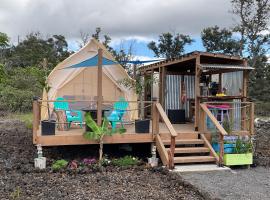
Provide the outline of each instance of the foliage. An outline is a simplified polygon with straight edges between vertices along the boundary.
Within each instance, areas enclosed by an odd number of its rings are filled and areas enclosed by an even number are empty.
[[[138,164],[139,162],[138,158],[130,156],[124,156],[124,157],[116,159],[113,159],[112,161],[112,165],[117,166],[133,166]]]
[[[9,40],[8,36],[7,35],[7,34],[0,32],[0,47],[2,48],[8,46]]]
[[[156,79],[154,78],[147,78],[144,80],[141,76],[137,76],[135,79],[127,78],[121,79],[123,80],[118,81],[119,83],[120,84],[126,87],[126,88],[134,90],[134,91],[137,95],[141,96],[145,88],[152,85],[152,84],[156,82]]]
[[[252,141],[250,139],[245,141],[245,140],[239,138],[236,140],[235,153],[238,154],[252,153],[253,148]]]
[[[206,51],[211,52],[217,53],[221,53],[233,55],[238,55],[240,50],[240,45],[239,41],[233,38],[233,33],[232,31],[225,28],[221,29],[217,26],[213,26],[215,27],[210,27],[206,28],[201,32],[201,36],[203,44],[203,45],[206,49]]]
[[[7,65],[11,67],[26,67],[31,66],[42,67],[42,63],[44,58],[48,59],[48,64],[49,68],[53,68],[60,62],[69,56],[69,53],[67,49],[68,44],[67,43],[64,36],[60,35],[54,35],[45,40],[38,31],[37,33],[31,33],[22,41],[16,46],[10,47],[9,52],[7,56]]]
[[[268,102],[257,101],[259,102],[255,102],[255,115],[259,117],[270,117],[270,104],[269,100]]]
[[[230,120],[226,118],[225,119],[223,122],[223,127],[225,131],[229,134],[231,134],[233,130],[233,127],[234,123],[233,119]]]
[[[111,135],[118,132],[118,133],[122,134],[125,132],[117,130],[115,131],[113,131],[109,129],[109,122],[107,118],[105,116],[103,119],[102,125],[100,126],[98,126],[96,122],[92,119],[91,114],[87,112],[85,115],[85,121],[87,126],[92,129],[91,133],[90,131],[84,133],[84,138],[88,139],[89,140],[96,140],[98,141],[100,145],[99,154],[99,161],[101,162],[103,154],[103,137],[106,135]]]
[[[10,194],[10,198],[13,200],[19,199],[21,194],[21,189],[22,188],[18,187]]]
[[[163,57],[168,59],[175,58],[181,56],[184,52],[184,46],[188,44],[190,44],[194,41],[187,35],[179,34],[174,34],[167,32],[168,33],[163,33],[160,35],[159,36],[158,43],[154,42],[156,41],[152,41],[148,44],[148,48],[152,50],[154,53],[156,57]]]
[[[36,67],[16,68],[12,68],[4,67],[0,65],[0,110],[16,112],[26,112],[32,110],[32,98],[35,96],[41,96],[44,85],[43,81],[44,83],[45,72],[43,69],[39,69]]]
[[[63,159],[59,160],[58,160],[53,163],[52,168],[52,169],[56,171],[64,168],[67,167],[68,163],[69,162]]]

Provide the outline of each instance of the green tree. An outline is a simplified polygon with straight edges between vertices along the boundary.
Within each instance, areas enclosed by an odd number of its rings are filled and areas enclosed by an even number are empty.
[[[241,55],[243,55],[243,51],[246,49],[250,57],[249,63],[252,67],[256,67],[256,63],[262,56],[266,54],[267,50],[269,49],[270,41],[269,27],[270,7],[270,0],[232,0],[232,10],[234,14],[239,18],[238,22],[234,30],[239,33],[240,33]],[[268,45],[268,49],[264,48]]]
[[[7,34],[0,32],[0,48],[4,48],[8,46],[9,44],[9,39],[7,35]]]
[[[239,40],[233,38],[233,33],[232,31],[225,28],[222,29],[217,26],[213,26],[215,27],[209,27],[204,29],[201,33],[201,37],[203,42],[203,46],[205,47],[207,52],[220,53],[228,54],[233,55],[239,55],[241,49],[240,45]]]
[[[190,44],[194,41],[187,35],[179,34],[173,34],[168,32],[160,35],[157,44],[155,41],[151,41],[148,45],[148,48],[152,50],[154,53],[156,57],[164,57],[168,59],[175,58],[180,56],[184,53],[184,49],[185,45]]]
[[[7,58],[9,66],[16,67],[40,66],[44,58],[48,59],[48,64],[49,68],[53,68],[60,62],[70,55],[67,49],[68,45],[66,41],[64,36],[60,35],[54,35],[47,39],[43,39],[40,33],[36,33],[32,33],[26,36],[26,38],[16,46],[12,46],[10,49],[10,52]]]

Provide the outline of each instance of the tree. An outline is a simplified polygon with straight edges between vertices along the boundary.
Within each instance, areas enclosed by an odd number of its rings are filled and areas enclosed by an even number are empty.
[[[250,86],[249,95],[256,99],[266,101],[270,98],[269,87],[268,88],[270,76],[269,71],[269,66],[266,55],[269,50],[270,42],[269,26],[270,8],[270,0],[232,0],[233,12],[239,19],[237,25],[234,30],[240,34],[240,41],[242,52],[247,51],[245,53],[249,55],[248,64],[256,69],[251,73],[250,80]]]
[[[9,44],[9,39],[7,35],[7,34],[0,32],[0,48],[4,48],[8,46]]]
[[[148,45],[148,48],[152,50],[154,53],[156,57],[164,57],[168,59],[175,58],[180,56],[184,53],[184,49],[185,45],[190,44],[194,41],[187,35],[179,34],[177,34],[175,35],[171,33],[167,32],[160,35],[157,44],[155,41],[151,41]]]
[[[213,26],[215,27],[209,27],[204,29],[201,33],[201,37],[203,42],[203,46],[205,47],[207,52],[220,53],[228,54],[233,55],[239,55],[241,49],[240,45],[239,40],[233,38],[233,33],[232,31],[225,28],[221,29],[217,26]]]
[[[47,39],[43,39],[40,33],[38,32],[36,33],[32,33],[26,36],[26,38],[16,46],[12,46],[10,49],[9,54],[6,59],[8,60],[8,65],[14,67],[41,66],[44,58],[48,59],[48,66],[50,69],[56,66],[60,62],[69,56],[69,53],[67,48],[68,46],[64,36],[60,35],[54,35]]]
[[[233,9],[232,10],[235,15],[240,19],[237,25],[234,30],[240,33],[241,36],[240,41],[242,51],[244,51],[246,45],[248,53],[250,57],[249,64],[253,67],[255,67],[257,62],[261,56],[265,54],[269,48],[269,40],[270,36],[269,31],[270,31],[269,27],[270,7],[270,0],[231,0]],[[265,45],[268,45],[268,49],[265,48]]]

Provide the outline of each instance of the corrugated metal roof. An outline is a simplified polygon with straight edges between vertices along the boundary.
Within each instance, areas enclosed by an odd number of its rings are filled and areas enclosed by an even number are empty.
[[[204,69],[233,69],[248,70],[253,70],[254,68],[248,66],[246,67],[242,65],[234,65],[218,64],[200,64],[200,66]]]

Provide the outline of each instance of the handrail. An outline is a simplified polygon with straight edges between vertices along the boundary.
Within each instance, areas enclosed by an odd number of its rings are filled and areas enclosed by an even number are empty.
[[[206,113],[213,123],[223,136],[228,135],[228,133],[226,131],[220,124],[215,117],[207,107],[206,104],[200,104],[201,107],[204,112]]]
[[[209,149],[210,150],[210,154],[215,157],[216,161],[219,162],[219,157],[215,151],[212,146],[207,139],[204,134],[201,133],[200,136],[203,141],[204,139],[205,144]]]
[[[95,103],[98,101],[96,100],[38,100],[38,102],[50,102],[48,103],[57,102],[67,102],[71,103],[80,102],[86,102]],[[153,101],[128,101],[126,102],[133,103],[153,103]],[[118,100],[102,100],[103,103],[114,103],[120,101]]]
[[[156,136],[157,147],[160,151],[159,153],[163,156],[162,160],[163,164],[167,165],[170,169],[173,169],[174,167],[174,163],[175,143],[175,139],[177,135],[178,135],[167,116],[160,103],[155,103],[153,117],[153,125]],[[159,116],[161,117],[165,124],[168,129],[171,136],[170,147],[171,148],[166,151],[166,150],[162,141],[161,140],[159,133],[159,129],[157,128],[159,125]]]
[[[171,123],[162,107],[160,103],[158,103],[156,104],[157,110],[158,110],[161,117],[167,127],[168,128],[171,135],[171,136],[176,137],[178,135]]]
[[[215,117],[207,107],[206,104],[200,104],[201,110],[209,117],[212,122],[216,127],[219,131],[220,135],[219,136],[219,153],[219,157],[218,162],[220,166],[223,166],[224,150],[224,136],[229,134],[226,131],[217,120]],[[205,115],[203,115],[202,119],[201,119],[204,124],[205,122]],[[210,151],[214,149],[210,148]],[[206,130],[201,130],[204,131]]]

